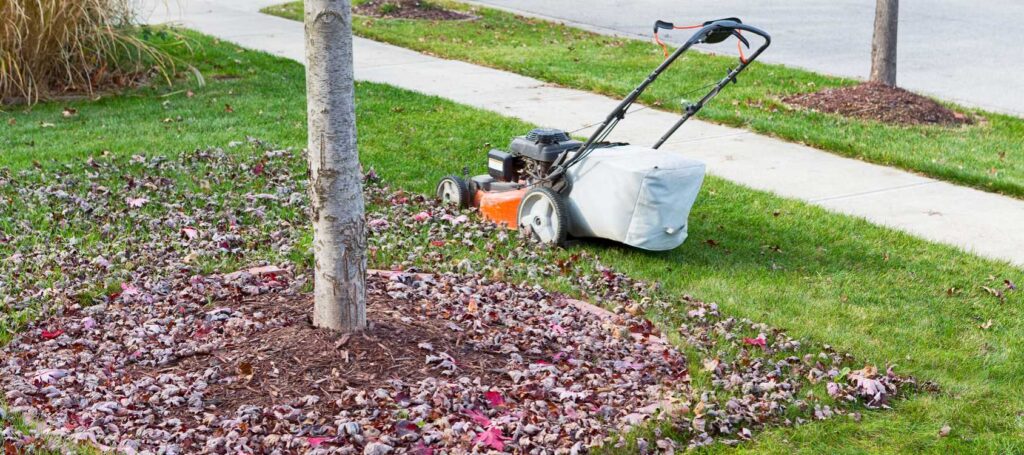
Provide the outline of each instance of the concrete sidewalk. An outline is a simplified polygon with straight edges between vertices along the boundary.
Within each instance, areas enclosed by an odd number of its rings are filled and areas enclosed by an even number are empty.
[[[804,200],[839,213],[857,216],[934,241],[956,246],[986,257],[1005,260],[1024,267],[1024,201],[954,185],[883,166],[874,165],[737,129],[692,120],[662,148],[706,162],[710,173],[755,189]],[[355,38],[355,71],[357,79],[385,83],[511,116],[538,125],[574,130],[602,119],[619,101],[592,93],[556,87],[537,80],[494,69],[424,55],[406,49],[364,39]],[[146,18],[152,23],[173,22],[241,45],[303,62],[304,56],[303,24],[258,13],[259,9],[278,0],[182,0],[181,6],[150,8]],[[652,143],[678,118],[676,114],[647,109],[628,115],[610,139],[643,145]]]

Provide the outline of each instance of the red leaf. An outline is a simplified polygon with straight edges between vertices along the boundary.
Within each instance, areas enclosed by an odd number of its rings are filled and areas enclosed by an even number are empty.
[[[423,222],[431,218],[430,212],[422,211],[412,216],[412,219],[418,222]]]
[[[496,450],[503,451],[504,449],[504,442],[505,438],[502,434],[501,428],[492,427],[478,434],[474,441],[475,443],[484,445]]]
[[[421,441],[420,441],[415,448],[415,453],[422,455],[434,455],[434,449],[426,445]]]
[[[310,446],[314,448],[318,447],[324,442],[330,438],[324,437],[307,437],[307,442]]]
[[[743,343],[754,346],[759,346],[763,348],[766,347],[766,340],[763,336],[759,336],[756,338],[743,338]]]
[[[41,338],[44,340],[50,340],[58,337],[64,333],[64,331],[60,329],[50,331],[44,329],[41,333]]]
[[[485,397],[491,405],[493,407],[498,407],[504,405],[505,401],[503,397],[500,392],[494,391],[489,391],[484,393]]]
[[[476,410],[469,410],[464,413],[471,418],[473,422],[479,425],[484,427],[488,427],[491,425],[491,421],[482,413]]]
[[[434,240],[430,242],[431,245],[437,247],[442,247],[445,245],[445,241],[441,240]]]
[[[265,167],[264,163],[261,161],[256,164],[252,169],[252,173],[255,175],[262,175],[264,171]]]

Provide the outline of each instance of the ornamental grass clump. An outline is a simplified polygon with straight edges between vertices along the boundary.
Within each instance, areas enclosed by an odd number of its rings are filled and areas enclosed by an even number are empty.
[[[0,0],[0,100],[4,103],[32,103],[48,97],[63,94],[93,95],[96,90],[128,87],[145,80],[155,72],[166,79],[174,63],[164,52],[141,39],[138,29],[132,25],[134,1],[130,0]]]

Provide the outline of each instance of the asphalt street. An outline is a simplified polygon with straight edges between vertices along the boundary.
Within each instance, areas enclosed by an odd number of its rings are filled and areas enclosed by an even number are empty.
[[[871,0],[702,0],[476,0],[477,3],[554,19],[595,31],[650,38],[653,21],[660,19],[679,24],[694,24],[710,19],[734,16],[771,33],[773,46],[762,56],[764,60],[836,75],[865,79],[868,75],[875,1]],[[917,0],[901,2],[898,39],[898,86],[968,105],[1024,116],[1024,60],[1018,37],[1024,17],[1024,0]],[[668,34],[670,42],[682,42],[689,36],[685,30]],[[706,49],[721,53],[736,53],[732,43]]]

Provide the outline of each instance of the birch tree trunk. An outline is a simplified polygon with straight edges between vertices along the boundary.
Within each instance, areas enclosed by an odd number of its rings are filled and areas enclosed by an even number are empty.
[[[366,241],[364,227],[364,204],[357,148],[354,103],[354,87],[350,0],[305,0],[306,74],[307,85],[309,182],[314,235],[313,246],[315,261],[314,289],[315,301],[313,321],[315,326],[346,331],[357,331],[366,327],[365,281],[366,267]]]
[[[896,74],[898,6],[899,0],[877,0],[872,45],[872,61],[870,77],[870,81],[882,83],[889,86],[896,86]]]

